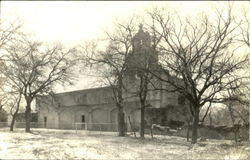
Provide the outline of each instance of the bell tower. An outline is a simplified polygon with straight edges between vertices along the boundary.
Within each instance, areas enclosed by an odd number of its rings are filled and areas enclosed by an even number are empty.
[[[151,44],[151,37],[149,33],[143,30],[143,25],[141,24],[139,25],[139,29],[138,31],[132,39],[132,47],[133,45],[132,54],[131,52],[127,61],[128,68],[127,72],[127,76],[129,76],[129,79],[133,81],[139,72],[146,68],[147,67],[151,68],[152,67],[157,66],[158,62],[158,57],[157,53],[153,50],[153,48]]]
[[[148,54],[149,51],[150,53],[151,45],[151,38],[148,32],[144,32],[143,27],[143,26],[141,23],[139,26],[139,30],[135,35],[132,40],[132,42],[134,49],[134,53],[137,54]]]

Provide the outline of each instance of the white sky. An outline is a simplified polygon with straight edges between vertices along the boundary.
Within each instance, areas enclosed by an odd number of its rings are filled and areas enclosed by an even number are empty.
[[[5,21],[11,21],[18,19],[24,23],[23,29],[27,32],[32,33],[37,39],[51,43],[52,42],[60,42],[68,46],[79,44],[88,39],[97,38],[107,28],[111,27],[115,18],[125,18],[134,13],[139,13],[150,7],[153,5],[168,5],[170,9],[175,10],[180,14],[193,16],[203,10],[210,11],[209,9],[210,4],[217,6],[223,6],[224,2],[213,2],[205,1],[201,2],[191,1],[176,2],[136,1],[94,1],[95,2],[87,1],[16,1],[1,1],[1,19]],[[64,89],[59,89],[59,91],[67,91],[92,87],[90,79],[81,78],[77,84],[73,87],[69,87]],[[239,7],[243,5],[250,5],[250,3],[244,2],[234,2],[236,7]]]
[[[181,2],[165,2],[143,1],[121,1],[123,2],[115,1],[97,1],[93,2],[89,1],[76,1],[72,2],[68,1],[19,1],[3,1],[1,4],[1,16],[3,19],[14,20],[18,18],[24,23],[24,27],[27,31],[35,34],[39,39],[47,41],[59,41],[68,45],[74,45],[86,39],[97,37],[107,27],[111,26],[114,18],[119,17],[123,18],[137,12],[143,11],[145,9],[152,6],[152,4],[157,4],[168,5],[172,9],[178,9],[181,13],[190,14],[203,8],[209,2],[197,2],[193,1]]]

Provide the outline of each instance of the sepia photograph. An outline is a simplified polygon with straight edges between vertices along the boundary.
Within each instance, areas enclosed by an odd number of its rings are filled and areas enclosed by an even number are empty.
[[[83,1],[31,1],[6,1],[0,1],[0,160],[135,160],[250,160],[250,50],[250,1]]]

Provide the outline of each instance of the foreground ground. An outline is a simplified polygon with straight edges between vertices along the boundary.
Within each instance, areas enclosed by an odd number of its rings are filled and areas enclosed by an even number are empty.
[[[243,142],[237,145],[235,145],[232,141],[218,140],[209,140],[205,142],[200,142],[194,145],[190,145],[184,138],[164,136],[158,136],[154,139],[148,137],[144,140],[130,136],[124,137],[118,137],[116,133],[100,132],[90,132],[82,131],[78,132],[67,130],[61,130],[33,129],[31,133],[24,133],[23,128],[11,133],[7,129],[0,129],[0,159],[84,159],[105,159],[109,160],[114,159],[168,159],[230,159],[234,160],[237,159],[250,159],[250,142]]]

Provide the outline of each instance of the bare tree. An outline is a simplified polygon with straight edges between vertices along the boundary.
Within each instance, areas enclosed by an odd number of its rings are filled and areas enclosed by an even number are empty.
[[[140,120],[140,137],[143,138],[144,138],[145,130],[145,110],[147,106],[150,106],[150,104],[148,100],[149,87],[150,81],[152,77],[148,71],[147,70],[149,69],[145,68],[140,68],[136,67],[138,68],[134,68],[132,69],[136,70],[136,79],[134,82],[133,86],[133,90],[131,90],[127,89],[127,92],[131,94],[131,96],[140,98],[139,99],[140,105],[140,115],[141,113]],[[143,66],[146,67],[148,66]]]
[[[220,96],[220,93],[225,92],[229,89],[231,84],[244,78],[240,73],[243,65],[247,62],[248,58],[246,57],[237,57],[235,53],[238,46],[234,43],[237,35],[235,31],[238,25],[234,25],[234,18],[231,13],[231,8],[229,8],[225,17],[222,12],[217,11],[217,15],[216,20],[210,20],[207,16],[203,14],[200,19],[196,20],[196,24],[187,18],[185,22],[179,18],[179,24],[175,21],[170,21],[160,12],[156,12],[152,14],[160,29],[157,34],[162,36],[161,42],[158,46],[161,53],[160,60],[162,68],[159,72],[165,76],[158,76],[160,74],[152,73],[163,82],[172,87],[165,89],[171,92],[178,92],[184,96],[190,102],[190,112],[194,118],[192,130],[192,144],[197,143],[197,134],[200,111],[203,106],[208,103],[221,103],[224,99],[224,97]]]
[[[244,13],[243,17],[244,17],[242,21],[239,24],[241,36],[242,37],[238,40],[243,43],[249,47],[250,47],[250,19],[248,11],[249,12],[248,10],[244,8],[244,12],[242,13]]]
[[[244,88],[240,87],[244,94],[245,92],[244,96],[246,101],[247,99],[248,104],[241,105],[241,109],[237,111],[244,122],[244,123],[248,124],[248,128],[249,126],[250,121],[249,117],[250,99],[250,86],[249,88],[250,78],[249,80],[250,74],[249,69],[250,65],[250,61],[249,60],[245,68],[245,72],[244,74],[248,75],[248,79],[246,80]],[[249,52],[246,54],[249,54],[250,44],[250,23],[249,8],[244,8],[243,23],[244,21],[243,25],[239,25],[241,33],[241,38],[238,40],[241,42],[248,48],[247,52]],[[248,115],[248,118],[246,119],[243,117],[247,117]],[[248,6],[250,5],[246,6],[244,7],[250,7]]]
[[[75,52],[74,48],[69,50],[63,49],[63,47],[59,45],[52,47],[48,47],[40,42],[30,40],[25,37],[18,41],[8,47],[8,54],[4,57],[6,57],[7,61],[5,61],[6,71],[5,75],[6,79],[13,83],[12,87],[18,87],[20,83],[23,88],[22,91],[26,104],[25,116],[26,124],[25,131],[30,133],[31,105],[38,94],[45,94],[52,89],[53,85],[58,82],[66,83],[71,81],[71,67],[73,66],[71,54]]]
[[[0,18],[0,48],[1,52],[3,52],[5,50],[12,44],[13,44],[14,41],[16,41],[18,35],[22,35],[22,32],[20,32],[20,27],[21,29],[22,25],[17,23],[18,22],[14,23],[7,23],[3,22]],[[0,57],[1,56],[4,54],[2,53],[1,53]]]
[[[233,126],[233,130],[234,134],[235,142],[238,142],[238,137],[239,127],[242,126],[249,127],[249,102],[250,104],[248,97],[249,91],[246,90],[246,87],[248,87],[249,83],[250,82],[246,83],[243,81],[238,81],[237,83],[229,84],[231,85],[231,89],[227,91],[226,95],[225,102],[224,102],[227,106],[231,120]]]
[[[0,74],[3,80],[3,84],[1,90],[4,93],[6,105],[9,110],[10,108],[10,114],[12,117],[10,128],[10,131],[13,131],[15,122],[16,121],[16,117],[19,111],[22,97],[23,86],[21,82],[19,81],[17,77],[12,74],[16,72],[15,67],[12,65],[7,63],[11,61],[5,56],[7,56],[6,53],[3,57],[4,60],[3,61],[2,65],[0,66],[1,74]]]
[[[154,18],[151,23],[144,28],[142,24],[139,25],[139,31],[135,35],[132,40],[133,46],[133,53],[128,58],[128,63],[129,65],[127,69],[127,74],[132,80],[129,81],[130,87],[126,87],[126,91],[134,96],[139,98],[141,118],[140,123],[140,137],[144,139],[145,121],[146,123],[145,116],[145,108],[151,106],[148,95],[153,91],[155,91],[155,86],[159,86],[156,80],[153,75],[148,70],[155,70],[158,66],[158,57],[156,47],[159,42],[161,38],[161,35],[156,35],[155,33]]]
[[[98,46],[92,44],[92,45],[87,44],[84,48],[85,55],[84,56],[84,62],[87,63],[93,67],[93,64],[96,68],[96,72],[107,84],[111,86],[113,93],[113,99],[117,107],[118,111],[118,128],[119,136],[125,136],[125,128],[124,105],[124,85],[125,77],[127,66],[127,59],[129,55],[133,53],[133,50],[131,41],[135,30],[134,25],[134,20],[135,19],[131,18],[128,23],[116,23],[114,32],[110,33],[106,32],[107,39],[100,41],[103,43],[107,43],[107,46],[98,50]]]
[[[13,23],[7,23],[3,22],[0,18],[0,69],[1,73],[0,74],[0,78],[1,102],[1,107],[4,106],[7,110],[9,109],[11,110],[12,120],[10,130],[13,131],[13,128],[17,113],[18,113],[19,107],[20,102],[18,97],[22,97],[20,96],[16,97],[16,92],[12,90],[13,91],[10,91],[12,86],[9,86],[10,82],[6,79],[5,75],[6,71],[5,61],[8,61],[5,56],[7,53],[10,46],[17,42],[19,36],[22,36],[23,34],[20,30],[22,26],[19,22],[19,25],[17,22]],[[13,115],[12,112],[14,109],[15,109],[15,111]]]
[[[14,126],[18,112],[19,112],[21,100],[22,96],[21,91],[15,91],[11,88],[6,85],[11,84],[7,81],[3,81],[5,82],[2,88],[1,89],[1,100],[0,105],[1,103],[0,111],[3,107],[12,117],[10,127],[10,131],[13,131],[14,127]],[[4,71],[5,73],[5,70],[2,70],[2,75]],[[2,69],[1,67],[0,69]]]
[[[129,84],[132,85],[128,88],[126,88],[126,91],[134,97],[138,97],[139,98],[141,119],[140,120],[140,138],[144,138],[146,124],[144,123],[146,122],[145,117],[145,113],[146,107],[152,106],[151,105],[149,99],[149,95],[154,89],[151,84],[152,82],[153,84],[153,77],[151,73],[150,75],[149,68],[153,67],[151,66],[154,64],[150,61],[152,57],[149,56],[150,50],[145,50],[143,53],[143,59],[142,57],[138,58],[138,59],[132,56],[132,60],[129,67],[128,68],[128,72],[130,72],[133,74],[130,76],[135,76],[135,79]]]
[[[150,79],[149,74],[149,72],[145,71],[144,73],[143,71],[139,77],[139,93],[138,91],[140,101],[141,115],[140,132],[140,137],[143,138],[144,138],[145,122],[145,110],[148,105],[150,105],[147,101],[148,91],[148,87]]]
[[[22,101],[22,95],[20,91],[18,94],[12,94],[11,97],[13,97],[9,100],[11,101],[9,104],[11,108],[10,113],[12,117],[11,123],[10,126],[10,131],[13,131],[14,129],[14,127],[16,120],[17,115],[20,109],[21,99]]]
[[[229,91],[228,95],[229,93],[230,98],[228,99],[227,106],[232,123],[233,127],[234,139],[237,144],[238,140],[238,133],[241,125],[243,126],[244,125],[239,123],[241,123],[242,119],[245,125],[246,123],[247,125],[247,121],[245,121],[245,116],[242,116],[242,113],[240,113],[240,109],[242,104],[244,103],[240,98],[240,97],[233,92],[231,92]],[[249,113],[247,116],[249,117]],[[250,112],[245,112],[248,113]],[[249,123],[248,124],[249,126]]]

